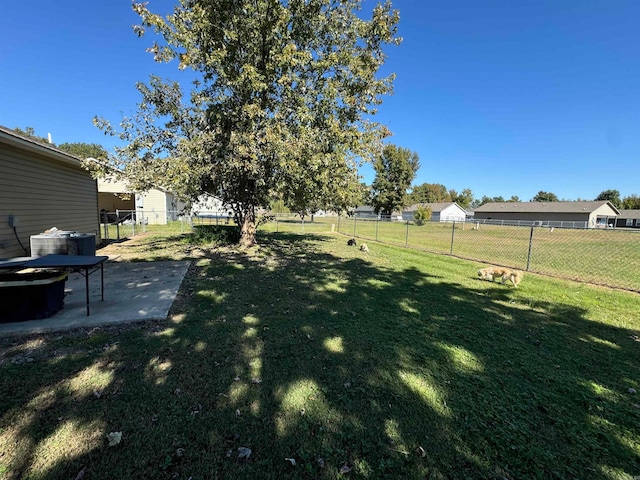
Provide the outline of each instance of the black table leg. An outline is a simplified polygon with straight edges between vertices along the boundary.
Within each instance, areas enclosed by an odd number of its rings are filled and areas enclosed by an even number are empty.
[[[86,296],[86,308],[87,316],[91,315],[90,314],[89,299],[89,274],[88,269],[89,268],[85,269],[85,276]]]

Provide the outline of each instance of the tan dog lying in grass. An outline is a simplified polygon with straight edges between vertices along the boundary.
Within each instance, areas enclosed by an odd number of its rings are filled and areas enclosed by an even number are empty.
[[[508,279],[516,288],[521,280],[523,275],[522,272],[502,267],[491,266],[478,270],[478,277],[483,280],[488,280],[495,281],[496,278],[501,278],[503,285]]]

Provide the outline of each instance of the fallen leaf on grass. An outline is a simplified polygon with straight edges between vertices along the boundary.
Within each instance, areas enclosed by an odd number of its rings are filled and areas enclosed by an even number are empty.
[[[109,444],[108,442],[109,447],[118,445],[121,441],[122,437],[122,432],[111,432],[105,436],[107,437]]]
[[[242,415],[239,409],[236,409],[236,416],[239,417]]]
[[[102,391],[98,390],[94,390],[93,393],[94,396],[99,399],[102,395]]]
[[[250,456],[252,452],[250,448],[244,447],[240,447],[237,449],[238,453],[238,458],[241,459],[248,459]]]
[[[86,470],[86,467],[83,467],[74,478],[74,480],[81,480],[84,478]]]
[[[319,457],[317,460],[317,463],[320,468],[324,468],[325,466],[325,462],[323,458]]]
[[[632,394],[636,394],[637,393],[636,389],[635,389],[631,387],[628,388],[628,393]]]
[[[292,466],[296,466],[296,460],[293,458],[287,458],[283,459],[290,462]]]
[[[340,474],[345,474],[350,472],[352,468],[347,464],[345,463],[346,464],[342,465],[339,471]]]
[[[418,446],[416,450],[417,454],[424,458],[426,455],[426,453],[422,446]]]
[[[252,378],[252,380],[251,380],[253,384],[259,384],[263,381],[259,378]]]

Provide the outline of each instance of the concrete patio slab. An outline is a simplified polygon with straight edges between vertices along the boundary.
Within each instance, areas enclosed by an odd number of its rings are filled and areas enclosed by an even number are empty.
[[[108,261],[104,265],[104,301],[101,301],[100,270],[89,276],[90,308],[90,316],[86,316],[85,277],[79,273],[70,274],[65,286],[65,296],[63,309],[46,319],[7,323],[0,323],[0,336],[68,330],[73,328],[132,322],[143,320],[165,319],[176,296],[189,265],[189,261],[138,262],[133,263]]]

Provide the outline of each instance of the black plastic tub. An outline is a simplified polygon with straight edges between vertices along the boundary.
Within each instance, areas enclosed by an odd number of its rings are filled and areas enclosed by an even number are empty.
[[[65,283],[69,274],[65,272],[46,272],[10,273],[0,272],[0,323],[49,318],[64,306],[64,291]]]

